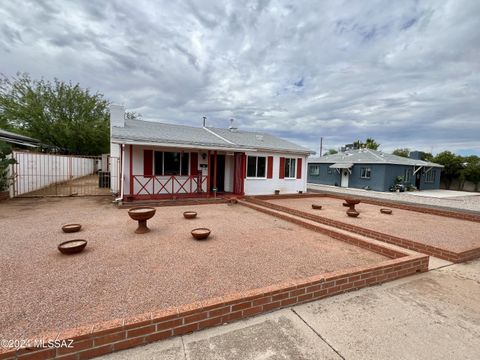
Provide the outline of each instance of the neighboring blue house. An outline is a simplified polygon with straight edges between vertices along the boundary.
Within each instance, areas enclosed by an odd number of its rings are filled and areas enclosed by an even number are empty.
[[[369,149],[355,149],[331,155],[325,155],[319,158],[308,159],[308,183],[321,184],[345,187],[368,189],[379,191],[389,191],[400,176],[404,184],[410,184],[420,190],[433,189],[440,189],[440,176],[443,166],[438,164],[411,158],[406,158]]]

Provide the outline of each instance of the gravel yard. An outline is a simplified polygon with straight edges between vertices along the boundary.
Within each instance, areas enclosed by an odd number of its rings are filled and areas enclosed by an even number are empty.
[[[361,189],[343,188],[331,186],[312,184],[308,183],[308,187],[309,191],[339,194],[345,194],[368,197],[376,199],[382,199],[414,204],[460,210],[480,212],[480,193],[474,194],[470,193],[466,193],[465,196],[443,198],[418,196],[408,192],[399,193],[385,192],[369,191]]]
[[[387,258],[239,205],[229,206],[225,204],[158,208],[155,217],[147,222],[152,231],[143,235],[133,234],[137,224],[128,217],[127,211],[114,208],[106,198],[57,198],[53,199],[20,199],[3,202],[0,207],[0,339],[17,339],[47,331],[60,330],[141,313],[223,295],[333,271],[383,262]],[[81,237],[90,242],[82,254],[70,256],[60,254],[56,248],[60,242]],[[211,239],[203,242],[193,240],[189,231],[197,227],[209,227],[212,231]],[[80,223],[84,226],[78,234],[62,234],[60,226],[69,222]],[[187,210],[199,211],[198,219],[185,220],[181,214]]]
[[[331,219],[373,230],[387,234],[449,250],[459,252],[480,247],[480,223],[411,211],[394,208],[392,216],[379,213],[381,206],[361,203],[354,208],[361,214],[356,219],[346,216],[346,207],[342,206],[343,200],[329,197],[307,197],[307,198],[267,200],[272,203]],[[322,210],[313,210],[311,204],[322,205]]]

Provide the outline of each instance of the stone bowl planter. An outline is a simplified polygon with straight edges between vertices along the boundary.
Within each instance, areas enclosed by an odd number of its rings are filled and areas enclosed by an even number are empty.
[[[348,206],[352,206],[352,205],[354,206],[360,203],[361,201],[357,199],[345,199],[345,203],[349,204],[348,205]]]
[[[81,224],[67,224],[63,226],[62,227],[62,231],[65,233],[72,233],[80,231],[81,227]]]
[[[192,236],[197,240],[204,240],[208,238],[211,232],[211,230],[207,228],[196,228],[191,231]]]
[[[357,210],[352,209],[348,209],[347,212],[346,212],[349,217],[353,217],[355,218],[359,216],[359,212],[355,211]]]
[[[148,220],[154,216],[156,212],[156,209],[151,207],[135,207],[137,208],[133,208],[128,211],[129,216],[134,220],[138,221],[138,226],[136,230],[135,229],[135,233],[140,234],[146,233],[150,231],[150,230],[147,226],[147,220]]]
[[[320,205],[312,204],[311,207],[312,205],[312,209],[319,210],[323,209],[322,208],[322,205]]]
[[[66,241],[58,245],[58,249],[62,254],[66,254],[69,255],[79,253],[83,251],[87,244],[87,241],[82,239],[76,239],[72,240]]]
[[[193,211],[185,211],[183,214],[184,218],[187,219],[192,219],[196,217],[197,216],[197,212]]]
[[[392,214],[392,210],[391,209],[383,208],[379,210],[381,211],[380,212],[384,214],[390,214],[388,215]]]

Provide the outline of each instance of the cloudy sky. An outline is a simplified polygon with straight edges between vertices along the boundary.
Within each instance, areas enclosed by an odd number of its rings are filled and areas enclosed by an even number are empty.
[[[227,127],[229,118],[234,118],[240,129],[271,132],[318,151],[320,136],[324,141],[324,148],[335,148],[357,139],[375,138],[385,152],[401,147],[436,152],[448,149],[464,154],[480,152],[480,1],[472,0],[390,1],[386,0],[356,1],[211,0],[157,1],[22,0],[0,2],[0,72],[10,77],[18,71],[29,73],[35,78],[71,80],[103,94],[109,99],[143,115],[143,119],[201,126],[202,116],[207,116],[209,126]]]

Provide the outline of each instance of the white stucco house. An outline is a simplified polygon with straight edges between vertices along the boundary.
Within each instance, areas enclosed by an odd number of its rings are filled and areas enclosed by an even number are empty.
[[[111,105],[111,157],[119,159],[117,163],[120,169],[110,169],[121,174],[119,184],[112,184],[112,191],[119,194],[120,199],[127,200],[160,199],[177,197],[208,197],[214,194],[250,195],[273,194],[277,189],[282,193],[295,193],[299,191],[306,191],[307,165],[306,159],[313,152],[296,144],[268,134],[240,131],[232,126],[224,129],[208,127],[195,127],[126,119],[124,106]]]

